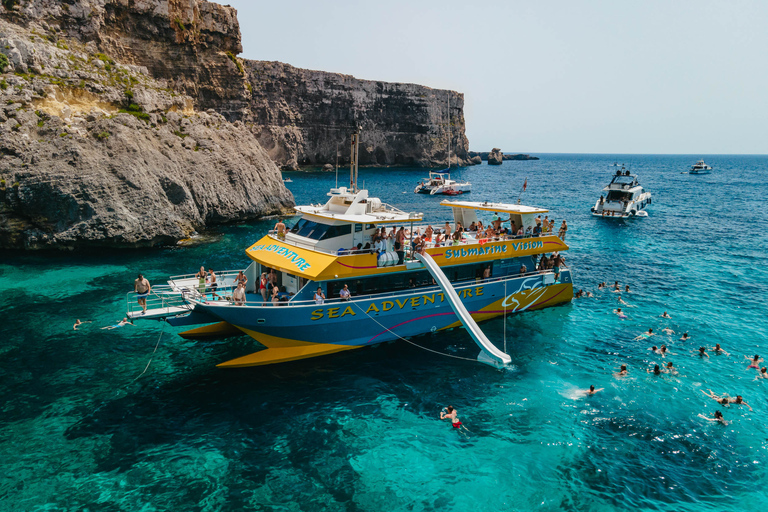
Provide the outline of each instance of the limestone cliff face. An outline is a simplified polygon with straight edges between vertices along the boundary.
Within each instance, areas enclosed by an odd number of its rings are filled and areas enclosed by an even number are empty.
[[[340,143],[340,162],[349,161],[346,143],[355,126],[363,126],[359,161],[364,165],[443,166],[447,164],[449,136],[452,164],[470,165],[463,112],[463,95],[452,91],[433,89],[417,85],[360,80],[348,75],[307,70],[276,62],[250,61],[235,57],[241,50],[239,26],[234,8],[200,0],[69,0],[18,0],[12,11],[4,14],[18,22],[32,23],[42,19],[51,29],[86,42],[93,41],[100,51],[122,63],[146,67],[154,78],[166,80],[170,88],[192,97],[195,108],[202,110],[213,108],[231,121],[244,120],[276,163],[286,169],[336,162],[336,142]]]
[[[439,90],[413,84],[401,84],[357,79],[349,75],[300,69],[283,63],[245,60],[245,67],[252,90],[249,120],[253,122],[254,130],[263,146],[279,165],[289,168],[297,166],[319,166],[336,161],[336,143],[339,142],[340,164],[349,162],[348,135],[358,126],[362,127],[360,161],[361,165],[404,165],[425,167],[447,165],[449,137],[451,149],[451,160],[454,165],[469,165],[468,147],[463,113],[464,95],[453,91]]]
[[[60,38],[42,26],[24,27],[0,19],[0,46],[8,61],[0,80],[0,248],[61,248],[145,246],[173,242],[212,224],[277,213],[293,204],[293,197],[283,184],[279,171],[250,131],[240,120],[232,123],[214,110],[197,111],[194,100],[169,88],[167,83],[152,79],[147,69],[123,64],[96,50],[95,44]]]

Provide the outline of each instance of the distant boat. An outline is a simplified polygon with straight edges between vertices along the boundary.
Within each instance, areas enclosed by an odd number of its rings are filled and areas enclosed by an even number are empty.
[[[291,183],[293,182],[290,178],[286,178],[282,180],[284,181],[282,182],[287,183]]]
[[[702,159],[692,166],[690,170],[689,169],[689,174],[708,174],[712,172],[712,167],[706,164],[703,159]]]

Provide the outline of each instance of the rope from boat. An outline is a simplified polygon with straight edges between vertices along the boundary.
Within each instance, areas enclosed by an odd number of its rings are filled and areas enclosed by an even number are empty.
[[[149,367],[158,348],[160,342],[162,338],[164,332],[164,328],[167,322],[163,319],[162,321],[162,325],[160,334],[157,340],[156,344],[148,362],[145,368],[131,383],[135,382],[137,380],[146,373]]]
[[[477,362],[477,359],[473,359],[440,352],[417,344],[403,337],[386,327],[373,317],[371,317],[368,313],[364,311],[360,305],[353,301],[352,301],[355,306],[365,315],[376,323],[381,327],[395,336],[400,339],[416,347],[429,352],[439,355],[452,358],[473,362]]]

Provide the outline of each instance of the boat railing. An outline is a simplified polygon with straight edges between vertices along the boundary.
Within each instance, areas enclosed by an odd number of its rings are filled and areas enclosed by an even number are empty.
[[[173,312],[177,314],[182,310],[192,310],[191,304],[184,300],[183,294],[170,285],[157,285],[151,287],[150,292],[146,298],[146,308],[148,312],[153,311],[165,311],[169,313]],[[134,291],[126,293],[126,312],[130,317],[139,315],[142,310],[141,306],[138,302],[138,293]]]
[[[189,283],[193,281],[197,284],[199,280],[198,273],[187,274],[171,276],[167,279],[172,286],[177,286],[182,287],[189,286]],[[216,272],[217,282],[221,287],[222,284],[234,282],[237,276],[241,272],[245,272],[245,269],[231,270]]]
[[[416,293],[424,294],[429,293],[442,293],[442,289],[436,284],[431,286],[410,288],[386,294],[374,294],[354,295],[347,299],[336,297],[324,299],[322,305],[335,304],[342,305],[351,301],[370,300],[391,300]],[[291,307],[319,305],[313,300],[282,300],[275,302],[269,300],[247,300],[240,302],[235,301],[228,297],[218,300],[211,301],[201,300],[203,297],[196,297],[194,301],[209,304],[233,306],[262,307],[266,305],[275,306],[287,306]],[[519,274],[487,278],[473,278],[462,281],[452,282],[453,288],[462,288],[485,285],[506,280],[539,276],[543,279],[547,276],[551,276],[554,282],[554,273],[552,269],[544,269],[531,271]],[[561,265],[561,271],[568,268],[564,265]]]

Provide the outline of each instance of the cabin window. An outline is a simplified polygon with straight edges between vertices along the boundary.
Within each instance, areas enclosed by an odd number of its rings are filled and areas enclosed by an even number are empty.
[[[341,225],[330,226],[319,240],[324,240],[350,234],[351,232],[351,224],[343,224]]]
[[[362,231],[363,227],[363,225],[361,224],[357,224],[357,223],[353,226],[355,226],[355,231],[356,233]]]

